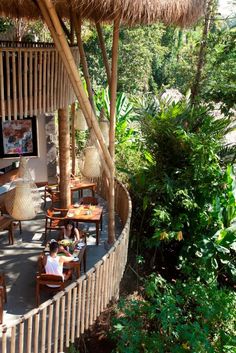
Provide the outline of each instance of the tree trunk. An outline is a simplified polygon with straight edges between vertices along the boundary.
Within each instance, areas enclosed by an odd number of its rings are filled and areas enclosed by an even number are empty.
[[[193,83],[191,90],[192,93],[191,97],[192,103],[194,103],[196,98],[198,95],[200,91],[200,85],[202,77],[202,72],[204,67],[206,55],[207,43],[208,34],[211,21],[212,13],[214,6],[215,0],[208,0],[206,3],[206,9],[205,13],[204,24],[201,42],[198,58],[196,74]]]
[[[60,204],[61,208],[67,208],[71,204],[70,183],[70,137],[69,122],[68,109],[59,109],[58,112],[59,139],[59,157],[60,179],[59,189],[60,191]]]

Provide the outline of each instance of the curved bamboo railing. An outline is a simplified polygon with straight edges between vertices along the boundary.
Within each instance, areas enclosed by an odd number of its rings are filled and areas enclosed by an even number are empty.
[[[61,59],[53,44],[41,43],[0,42],[0,115],[3,120],[8,119],[13,119],[36,116],[42,113],[54,112],[57,109],[66,107],[75,101],[75,95],[68,76]],[[78,66],[79,63],[79,52],[77,47],[72,47],[72,53]],[[11,43],[11,47],[7,45]]]
[[[128,245],[131,213],[131,201],[128,193],[122,184],[116,181],[115,188],[115,203],[116,211],[120,217],[123,225],[123,229],[119,237],[108,253],[91,268],[86,274],[57,294],[50,300],[45,302],[9,325],[1,325],[0,329],[2,353],[55,353],[62,352],[92,325],[107,306],[113,297],[117,297],[119,293],[119,286],[125,267],[127,260]],[[105,198],[108,193],[106,185],[102,182],[99,188],[99,194]]]

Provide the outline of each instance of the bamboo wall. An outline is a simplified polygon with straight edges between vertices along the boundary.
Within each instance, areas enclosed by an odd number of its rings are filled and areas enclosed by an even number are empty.
[[[4,325],[0,326],[0,336],[2,336],[1,348],[3,353],[55,353],[62,352],[82,334],[92,325],[107,306],[112,298],[118,296],[120,282],[124,271],[127,260],[128,245],[131,211],[131,202],[127,190],[118,182],[116,182],[116,211],[120,216],[124,226],[121,235],[109,252],[90,269],[86,274],[57,294],[52,299],[41,304],[39,308],[34,309],[10,325]],[[100,188],[100,192],[105,195],[107,194],[106,185],[101,183]]]
[[[29,116],[31,117],[43,113],[52,112],[60,108],[63,108],[75,101],[75,95],[67,74],[60,57],[57,51],[52,44],[38,43],[0,42],[0,116],[4,119],[15,119]],[[72,52],[77,64],[79,64],[79,52],[77,47],[73,47]],[[7,45],[11,43],[11,47]]]

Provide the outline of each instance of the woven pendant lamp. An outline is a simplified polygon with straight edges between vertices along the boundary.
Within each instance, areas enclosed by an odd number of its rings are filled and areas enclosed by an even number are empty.
[[[15,219],[18,220],[28,220],[32,219],[36,216],[37,212],[37,209],[34,204],[34,199],[32,194],[30,182],[25,182],[22,180],[18,180],[16,184],[14,189],[10,190],[7,194],[5,198],[5,204],[7,212]]]
[[[79,109],[79,110],[75,112],[75,119],[74,126],[76,130],[82,131],[86,131],[88,128],[86,121],[86,120],[81,109]]]
[[[41,200],[39,191],[32,178],[29,169],[27,165],[28,161],[26,158],[22,157],[20,159],[20,165],[18,174],[18,178],[11,183],[10,190],[6,195],[4,200],[6,209],[11,216],[17,220],[29,220],[34,218],[38,212],[40,208]]]
[[[108,147],[109,145],[109,121],[104,119],[105,120],[101,120],[99,123],[100,128],[105,142]]]
[[[84,153],[85,155],[84,159],[84,163],[82,171],[81,171],[84,176],[88,178],[96,178],[100,176],[100,165],[101,167],[100,158],[98,152],[95,146],[90,146],[86,148],[85,147]]]

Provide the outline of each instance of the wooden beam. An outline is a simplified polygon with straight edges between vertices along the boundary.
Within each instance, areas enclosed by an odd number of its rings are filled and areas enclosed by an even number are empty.
[[[53,38],[54,42],[61,57],[70,79],[72,85],[88,124],[91,124],[93,128],[103,153],[104,160],[105,160],[109,169],[113,167],[113,161],[105,144],[102,134],[100,130],[99,125],[85,91],[84,90],[82,82],[74,60],[64,34],[58,18],[53,4],[48,0],[38,0],[39,5],[43,16],[48,26]]]
[[[90,102],[94,112],[96,113],[95,105],[94,104],[94,100],[91,82],[85,53],[82,41],[81,31],[82,29],[82,21],[80,16],[78,15],[73,14],[73,20],[76,34],[77,40],[77,44],[79,49],[81,62],[83,72],[87,87],[89,98]]]
[[[96,27],[98,35],[99,42],[102,53],[103,60],[106,71],[107,77],[108,85],[111,86],[111,74],[110,65],[108,59],[107,53],[105,45],[105,43],[103,35],[102,28],[99,22],[96,22]]]

